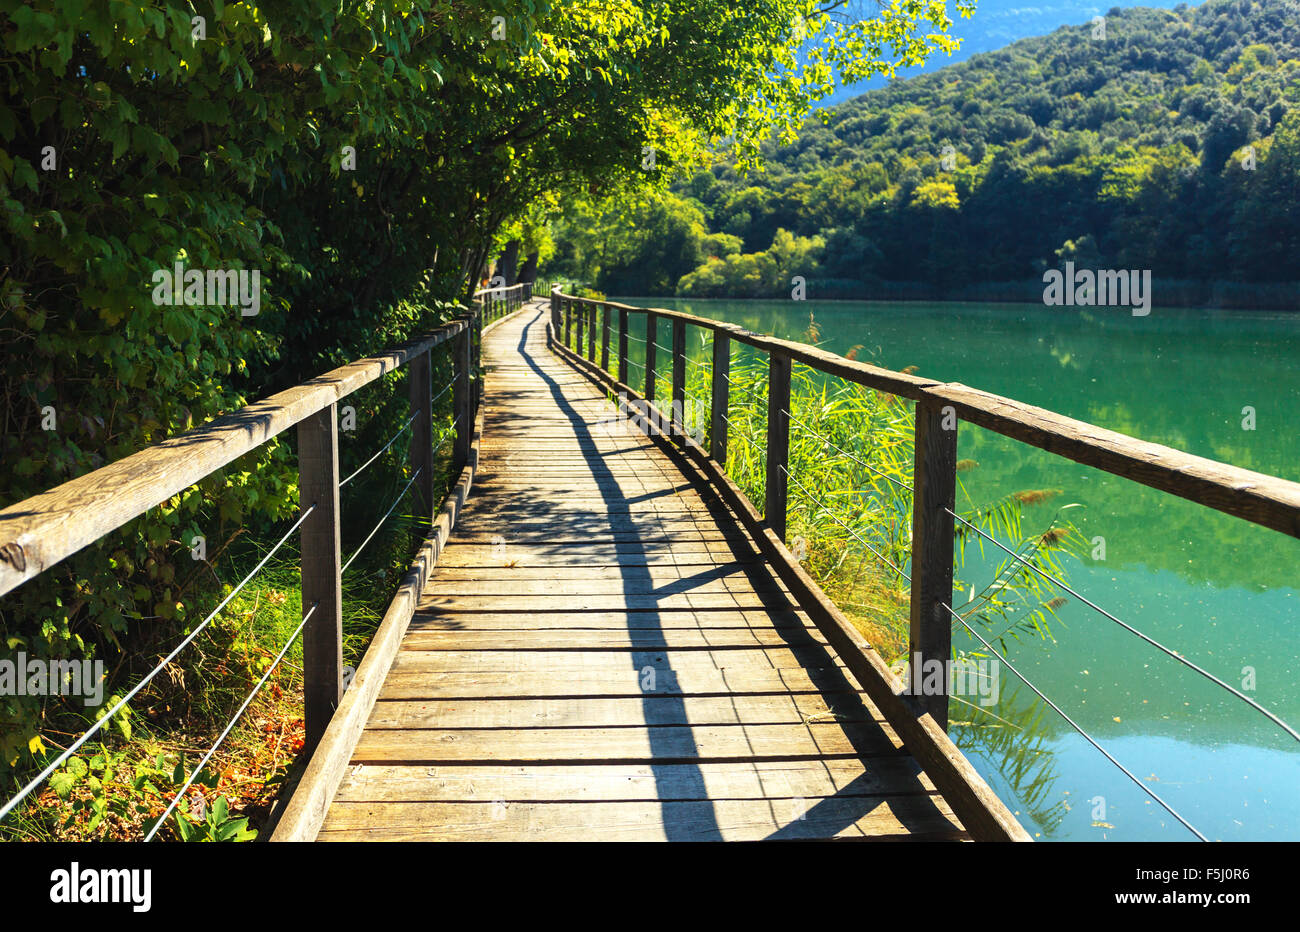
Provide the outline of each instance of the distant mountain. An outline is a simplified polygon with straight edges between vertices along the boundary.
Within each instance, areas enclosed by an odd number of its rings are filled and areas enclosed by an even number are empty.
[[[924,67],[901,70],[899,78],[908,78],[931,72],[966,59],[975,54],[999,49],[1023,38],[1046,35],[1062,26],[1084,24],[1112,9],[1124,9],[1136,4],[1124,3],[1108,6],[1085,0],[1045,0],[1035,3],[1030,0],[978,0],[975,13],[969,18],[953,17],[952,36],[961,40],[961,48],[950,56],[937,53]],[[887,84],[885,78],[839,89],[822,103],[823,107],[835,105]],[[1172,9],[1181,4],[1181,0],[1161,0],[1141,5],[1149,8]],[[870,14],[870,7],[863,10],[865,16]],[[1199,1],[1187,6],[1197,7]]]
[[[1088,25],[1066,27],[855,98],[830,110],[828,126],[811,119],[792,146],[766,146],[769,170],[759,177],[741,178],[724,164],[679,186],[676,195],[701,213],[703,264],[679,280],[678,293],[699,295],[789,293],[790,262],[802,263],[811,296],[978,296],[991,283],[1012,283],[1016,295],[1040,292],[1043,269],[1069,261],[1093,267],[1141,269],[1185,285],[1164,285],[1158,303],[1214,302],[1296,307],[1297,288],[1266,284],[1300,280],[1300,7],[1292,0],[1212,0],[1197,8],[1110,10],[1102,38]],[[601,288],[630,294],[614,278],[618,268],[651,261],[644,254],[631,263],[607,263]]]

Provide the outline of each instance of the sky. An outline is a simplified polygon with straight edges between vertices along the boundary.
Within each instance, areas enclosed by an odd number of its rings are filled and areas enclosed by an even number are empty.
[[[1048,34],[1063,26],[1084,24],[1114,8],[1143,7],[1173,9],[1184,0],[1151,0],[1141,3],[1101,3],[1079,0],[977,0],[976,11],[968,20],[954,14],[955,4],[950,1],[949,10],[955,22],[950,34],[962,40],[961,48],[950,57],[940,52],[935,54],[927,66],[900,71],[901,78],[937,70],[978,53],[995,50],[1023,38]],[[886,84],[883,78],[839,88],[819,106],[832,106]],[[870,0],[850,0],[849,10],[861,16],[870,16],[875,4]],[[1203,0],[1189,0],[1188,6],[1197,6]]]

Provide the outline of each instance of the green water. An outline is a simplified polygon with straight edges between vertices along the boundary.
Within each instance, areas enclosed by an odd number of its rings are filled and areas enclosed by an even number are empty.
[[[1191,453],[1294,480],[1300,473],[1300,315],[1156,309],[1145,319],[1120,311],[961,303],[699,301],[623,298],[627,303],[678,308],[782,337],[802,340],[812,313],[824,348],[841,354],[859,345],[858,358],[896,369],[914,364],[922,376],[967,384]],[[961,477],[973,501],[984,502],[1024,489],[1062,489],[1061,497],[1028,513],[1045,526],[1058,504],[1079,503],[1069,514],[1087,539],[1105,538],[1105,560],[1069,560],[1069,583],[1088,598],[1240,689],[1296,727],[1300,717],[1300,541],[963,424],[958,454],[981,464]],[[1054,641],[1013,641],[1009,661],[1132,772],[1212,841],[1300,838],[1300,745],[1250,707],[1072,598],[1053,625]],[[1040,839],[1097,840],[1189,839],[1193,837],[1003,667],[999,703],[989,708],[1014,726],[974,738],[970,729],[953,729],[978,769]],[[962,578],[981,589],[995,571],[993,556],[969,547]],[[1254,408],[1254,430],[1243,425],[1245,407]],[[955,635],[959,647],[979,646]]]

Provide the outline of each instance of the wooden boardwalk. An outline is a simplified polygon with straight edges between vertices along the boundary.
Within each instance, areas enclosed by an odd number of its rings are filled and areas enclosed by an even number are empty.
[[[545,346],[545,311],[529,308],[484,335],[484,429],[475,488],[407,631],[320,830],[319,840],[716,840],[788,838],[958,839],[967,837],[950,808],[761,556],[753,540],[692,468],[628,425],[593,383],[556,358]]]

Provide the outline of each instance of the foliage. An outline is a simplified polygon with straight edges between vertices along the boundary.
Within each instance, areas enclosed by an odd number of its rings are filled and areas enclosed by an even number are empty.
[[[913,462],[914,410],[905,399],[832,378],[800,364],[792,371],[787,536],[811,574],[890,662],[905,656],[907,646],[912,508],[910,485]],[[954,590],[970,597],[954,600],[954,609],[995,645],[1023,635],[1051,639],[1050,623],[1066,599],[1032,567],[1060,578],[1067,573],[1062,557],[1079,554],[1082,538],[1059,507],[1045,522],[1027,528],[1024,514],[1057,498],[1058,490],[1019,490],[991,503],[972,501],[960,476],[979,465],[965,460],[959,467],[959,514],[982,531],[1001,540],[1018,555],[997,561],[988,583],[978,590],[958,578]],[[753,503],[765,500],[767,375],[766,359],[743,351],[730,363],[727,472]],[[687,399],[708,399],[711,391],[711,356],[701,346],[689,355]],[[955,552],[964,567],[969,543],[981,548],[985,540],[958,521]],[[817,342],[817,323],[811,319],[806,339]],[[655,396],[669,397],[667,384]]]
[[[810,297],[989,296],[1036,300],[1042,295],[1041,273],[1086,241],[1092,267],[1148,269],[1171,285],[1157,289],[1161,303],[1211,299],[1210,281],[1251,281],[1254,290],[1222,297],[1295,308],[1294,261],[1300,240],[1300,38],[1288,0],[1211,0],[1197,8],[1110,10],[1104,39],[1093,39],[1091,24],[1067,27],[860,96],[805,122],[795,140],[768,139],[762,149],[768,170],[760,176],[742,173],[738,163],[723,162],[678,183],[671,192],[705,221],[693,234],[701,241],[711,232],[741,237],[743,254],[760,255],[782,229],[799,238],[823,237],[828,245],[801,266]],[[695,270],[659,293],[748,295],[751,277],[720,275],[725,266],[705,255]],[[639,294],[641,282],[668,278],[677,270],[632,241],[624,250],[647,260],[631,281],[606,273],[601,285],[612,294]],[[763,288],[763,296],[785,296],[789,278]],[[926,282],[924,294],[903,286]],[[558,253],[568,249],[561,230]]]
[[[0,505],[8,506],[440,321],[455,312],[505,238],[517,238],[546,257],[552,248],[544,217],[575,197],[601,198],[664,187],[677,170],[702,163],[710,146],[729,140],[738,165],[752,164],[762,138],[794,128],[840,74],[886,73],[946,45],[947,3],[896,0],[865,23],[809,0],[636,3],[629,0],[547,0],[521,5],[498,0],[373,0],[187,3],[176,0],[104,3],[0,0],[0,323],[9,351],[1,363]],[[296,510],[297,489],[291,440],[268,443],[50,570],[0,601],[2,649],[42,657],[98,656],[129,683],[198,621],[241,568],[240,545],[275,537]],[[3,697],[0,773],[29,772],[50,753],[42,736],[73,734],[81,710],[39,697]],[[155,304],[154,274],[180,263],[188,270],[241,270],[261,275],[260,312],[248,317],[229,304]],[[391,378],[356,403],[374,414],[357,434],[381,441],[396,430],[402,380]],[[167,709],[174,690],[152,690],[136,703]],[[199,534],[215,556],[195,562],[189,548]],[[686,272],[698,258],[686,243],[676,260]],[[212,722],[181,721],[199,731]]]

